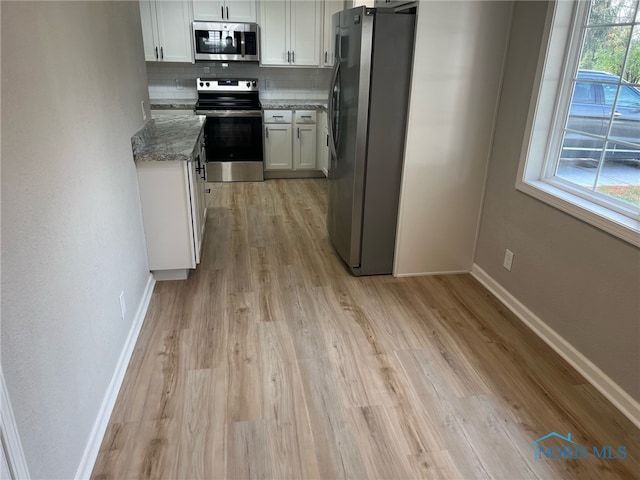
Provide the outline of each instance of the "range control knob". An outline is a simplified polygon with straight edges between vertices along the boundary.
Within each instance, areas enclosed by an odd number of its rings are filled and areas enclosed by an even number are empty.
[[[247,82],[246,85],[248,88],[252,85],[251,84],[250,82]]]
[[[205,85],[203,84],[205,83],[201,82],[199,83],[200,87],[203,87]]]
[[[255,81],[253,81],[252,84],[253,87],[256,87],[257,86],[257,82]]]
[[[209,87],[210,86],[210,82],[206,82],[206,86]]]

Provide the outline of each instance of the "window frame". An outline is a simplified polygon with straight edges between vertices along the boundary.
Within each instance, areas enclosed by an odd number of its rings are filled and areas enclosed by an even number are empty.
[[[592,2],[578,0],[549,2],[541,47],[534,82],[533,94],[531,99],[516,183],[516,189],[640,248],[640,213],[638,209],[621,201],[602,195],[596,195],[554,175],[563,136],[562,132],[570,106],[572,90],[572,80],[576,73],[583,40],[582,24]]]

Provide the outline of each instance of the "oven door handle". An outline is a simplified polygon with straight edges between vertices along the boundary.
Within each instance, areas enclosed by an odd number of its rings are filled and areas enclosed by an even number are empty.
[[[241,35],[241,57],[245,57],[246,50],[245,41],[245,32],[242,32]]]
[[[208,117],[240,117],[244,118],[249,117],[262,117],[262,110],[249,110],[245,111],[241,110],[197,110],[194,112],[198,115],[204,115]]]

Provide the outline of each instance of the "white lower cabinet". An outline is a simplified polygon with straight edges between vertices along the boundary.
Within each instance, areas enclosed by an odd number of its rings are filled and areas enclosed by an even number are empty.
[[[291,170],[293,166],[292,133],[292,111],[286,110],[264,110],[264,134],[265,156],[265,171],[272,170]]]
[[[323,172],[326,177],[328,174],[329,154],[329,137],[327,119],[327,113],[325,109],[318,112],[317,141],[316,168]]]
[[[196,170],[196,161],[149,161],[136,164],[147,248],[148,266],[158,280],[187,278],[190,269],[194,269],[200,261],[200,256],[206,216],[206,205],[204,181]]]
[[[294,159],[294,169],[299,170],[316,170],[316,114],[315,110],[307,111],[295,111],[294,116],[294,127],[296,136],[293,141]]]
[[[292,155],[292,128],[291,124],[265,124],[265,170],[288,170],[293,168]]]
[[[265,166],[265,171],[274,171],[289,172],[290,174],[313,173],[317,172],[316,160],[317,150],[317,135],[316,110],[265,110],[264,114]]]

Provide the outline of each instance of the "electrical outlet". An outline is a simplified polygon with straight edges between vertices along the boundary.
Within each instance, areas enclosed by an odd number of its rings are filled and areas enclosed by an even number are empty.
[[[127,310],[126,309],[125,297],[125,293],[123,290],[120,294],[119,298],[120,304],[121,313],[121,317],[124,321],[126,314]]]
[[[178,90],[182,90],[184,88],[182,80],[178,79],[175,79],[175,83],[177,91]]]
[[[145,107],[145,101],[143,100],[139,103],[141,103],[142,116],[144,122],[145,121],[147,120],[147,115]]]
[[[512,265],[513,260],[514,256],[513,252],[508,249],[506,249],[504,258],[503,265],[506,270],[511,271]]]

